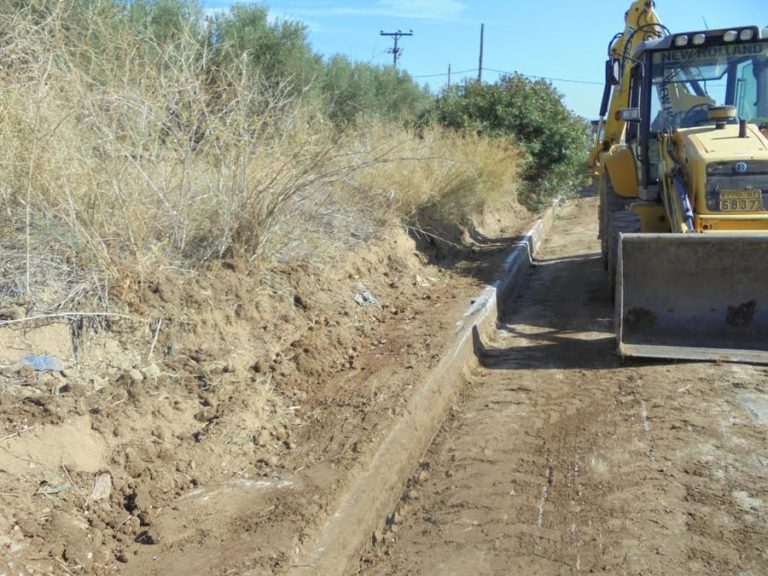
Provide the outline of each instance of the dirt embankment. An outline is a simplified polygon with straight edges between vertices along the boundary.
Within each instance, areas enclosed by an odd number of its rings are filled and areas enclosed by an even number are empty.
[[[166,574],[173,573],[226,574],[254,568],[266,573],[283,571],[292,549],[329,510],[349,473],[371,455],[372,448],[405,404],[409,389],[437,363],[470,300],[491,277],[506,248],[525,224],[518,219],[513,229],[497,226],[509,238],[496,242],[477,234],[473,248],[449,259],[428,242],[416,243],[400,230],[387,240],[346,255],[332,267],[305,265],[257,275],[238,262],[224,262],[204,272],[169,270],[147,283],[126,286],[112,295],[124,308],[125,315],[45,318],[5,324],[0,333],[0,574]],[[40,371],[23,363],[31,355],[45,355],[51,369]],[[4,320],[19,318],[22,310],[4,309]]]

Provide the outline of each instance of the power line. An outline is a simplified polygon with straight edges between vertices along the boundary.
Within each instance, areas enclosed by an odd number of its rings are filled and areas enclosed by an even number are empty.
[[[410,76],[413,78],[423,78],[444,77],[449,76],[449,73],[438,73],[436,74],[426,75]],[[471,69],[458,71],[452,71],[451,74],[452,75],[469,73],[473,73],[479,71],[476,67],[475,69]]]
[[[565,82],[569,83],[604,86],[604,82],[600,82],[581,80],[562,78],[532,75],[518,72],[512,72],[488,68],[485,69],[491,71],[501,74],[519,74],[528,78],[541,79],[553,82]]]
[[[540,76],[517,72],[513,72],[489,68],[486,67],[482,69],[500,74],[510,74],[508,75],[518,74],[527,78],[547,80],[553,82],[562,82],[579,84],[604,86],[604,82],[599,82],[564,78]],[[415,79],[424,78],[432,78],[449,76],[445,73],[437,73],[435,74],[410,76]],[[470,69],[458,71],[453,71],[451,75],[474,73],[480,70],[476,68],[474,69]]]

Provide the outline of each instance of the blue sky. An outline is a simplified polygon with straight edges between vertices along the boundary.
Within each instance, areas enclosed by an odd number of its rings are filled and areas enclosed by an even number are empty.
[[[399,65],[422,83],[428,83],[436,92],[446,83],[449,64],[453,70],[452,81],[477,74],[481,23],[485,23],[484,80],[494,81],[502,71],[550,78],[565,98],[566,105],[576,113],[589,118],[596,116],[602,91],[602,77],[607,45],[613,34],[623,29],[623,13],[632,3],[628,0],[609,0],[601,2],[582,2],[559,0],[518,1],[488,0],[267,0],[257,3],[268,7],[272,18],[298,20],[307,24],[309,40],[316,51],[326,56],[341,53],[353,60],[385,65],[392,62],[392,38],[379,36],[380,31],[413,31],[413,36],[401,38],[400,45],[403,51]],[[705,29],[705,22],[710,29],[752,24],[768,27],[768,0],[658,0],[656,10],[664,24],[674,32]],[[228,0],[203,0],[206,8],[220,8],[229,5]]]

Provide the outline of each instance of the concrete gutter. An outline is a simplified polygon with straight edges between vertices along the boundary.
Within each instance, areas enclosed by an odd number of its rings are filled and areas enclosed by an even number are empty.
[[[350,488],[341,499],[335,511],[317,534],[297,551],[288,570],[290,576],[339,576],[356,567],[360,554],[384,519],[395,507],[409,478],[439,429],[454,399],[464,383],[466,371],[477,364],[476,351],[483,335],[495,328],[499,310],[520,284],[532,264],[532,257],[552,227],[555,209],[549,209],[512,250],[494,286],[488,286],[467,311],[455,341],[438,366],[415,392],[402,415],[383,442],[368,466],[351,481]]]

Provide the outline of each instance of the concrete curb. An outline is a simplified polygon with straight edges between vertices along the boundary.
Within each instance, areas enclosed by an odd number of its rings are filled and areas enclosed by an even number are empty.
[[[477,362],[476,352],[483,334],[494,328],[501,305],[512,295],[530,267],[533,255],[552,227],[556,209],[550,208],[513,249],[506,261],[495,286],[488,286],[465,314],[464,323],[449,351],[422,386],[416,390],[405,411],[382,443],[369,466],[357,475],[336,509],[316,536],[297,551],[287,572],[292,576],[319,575],[343,575],[354,564],[373,533],[394,508],[408,479],[437,432],[464,381],[463,373]]]

